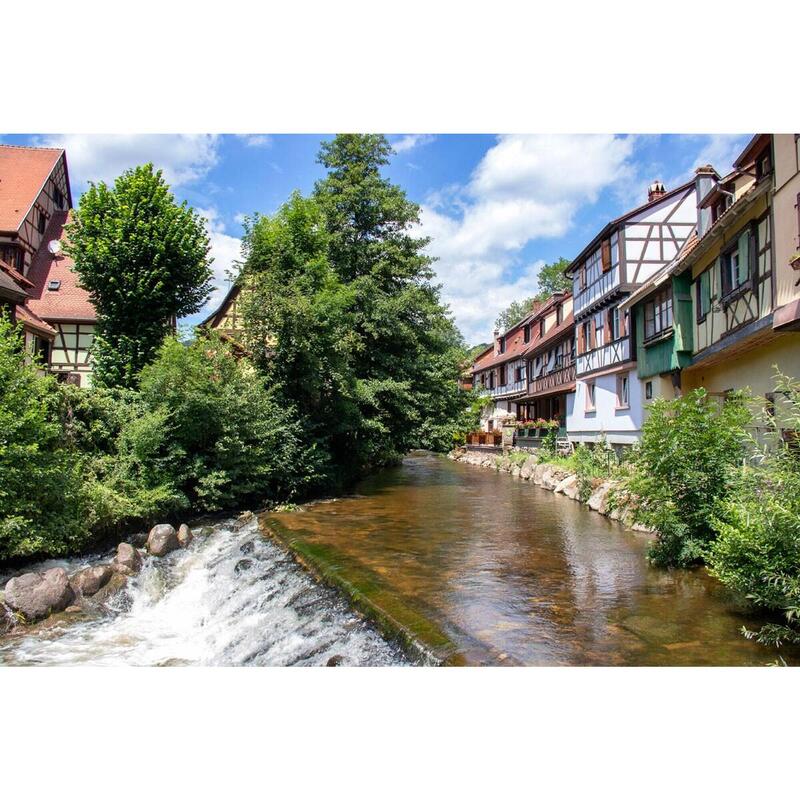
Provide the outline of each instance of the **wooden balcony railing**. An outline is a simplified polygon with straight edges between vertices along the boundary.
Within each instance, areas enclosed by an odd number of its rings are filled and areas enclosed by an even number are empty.
[[[567,385],[574,382],[576,377],[576,370],[575,361],[566,366],[536,378],[533,382],[533,387],[532,392],[535,394],[555,389],[563,385]]]

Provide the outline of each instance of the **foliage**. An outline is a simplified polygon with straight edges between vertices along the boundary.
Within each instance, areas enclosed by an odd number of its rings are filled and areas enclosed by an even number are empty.
[[[592,448],[583,443],[578,444],[572,457],[576,474],[578,478],[578,495],[581,502],[587,502],[593,490],[595,480],[610,477],[616,464],[616,458],[613,450],[607,442],[604,436],[601,436]]]
[[[111,187],[103,182],[92,184],[82,196],[71,223],[66,226],[65,250],[74,260],[80,283],[90,294],[97,313],[97,322],[93,350],[95,382],[100,385],[134,387],[140,369],[152,361],[174,319],[197,311],[208,296],[210,282],[209,242],[203,219],[184,203],[178,205],[159,171],[154,171],[152,163],[125,171]]]
[[[419,221],[419,208],[381,174],[391,150],[383,136],[342,135],[323,145],[319,160],[329,171],[308,199],[296,194],[273,216],[251,219],[245,234],[243,278],[248,297],[244,304],[246,343],[256,365],[284,401],[295,406],[307,441],[316,440],[327,457],[326,472],[329,482],[348,482],[371,468],[396,461],[414,446],[447,451],[459,437],[472,396],[458,389],[457,381],[466,356],[461,337],[440,301],[438,288],[432,284],[431,258],[423,252],[429,240],[412,236],[412,229]]]
[[[63,553],[79,547],[85,539],[80,500],[80,461],[63,447],[62,430],[51,411],[57,404],[57,385],[52,377],[40,377],[32,364],[26,363],[21,331],[0,313],[0,559],[49,553]]]
[[[656,399],[649,405],[649,415],[643,426],[642,439],[632,458],[634,469],[625,482],[625,489],[640,499],[636,512],[637,520],[657,530],[657,539],[650,552],[651,561],[662,566],[688,566],[701,561],[714,537],[714,531],[709,523],[717,503],[724,500],[730,491],[732,475],[743,458],[746,436],[745,427],[751,420],[745,397],[740,394],[731,394],[721,404],[701,388],[674,400]]]
[[[534,299],[541,301],[548,299],[551,295],[557,292],[572,291],[573,285],[572,279],[564,273],[571,263],[569,259],[561,257],[557,261],[543,266],[538,273],[538,285],[539,291]]]
[[[800,434],[800,383],[779,374],[777,381],[777,395],[785,398],[777,410],[780,415],[768,418],[771,431],[759,457],[739,471],[730,494],[720,502],[717,512],[711,519],[711,526],[717,536],[709,552],[710,571],[725,584],[750,599],[756,606],[783,613],[786,624],[769,624],[748,634],[767,644],[800,643],[800,467],[800,456],[796,443]],[[779,425],[784,427],[789,434],[781,437]]]
[[[534,303],[546,301],[555,292],[572,291],[572,280],[563,273],[571,261],[562,257],[555,262],[542,266],[538,275],[538,293],[521,301],[514,301],[496,318],[495,327],[501,331],[506,331],[522,320],[532,311]]]

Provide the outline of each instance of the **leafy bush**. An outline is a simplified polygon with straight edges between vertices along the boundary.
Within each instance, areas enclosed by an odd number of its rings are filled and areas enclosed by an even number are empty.
[[[662,566],[688,566],[702,561],[715,534],[710,523],[716,504],[725,499],[730,492],[732,473],[742,461],[747,436],[745,428],[752,418],[743,395],[731,394],[721,404],[702,389],[697,389],[683,397],[672,400],[658,399],[651,403],[640,444],[632,456],[633,473],[625,482],[625,489],[640,499],[636,512],[637,520],[657,530],[657,539],[650,551],[651,561]]]
[[[789,433],[785,438],[780,435],[773,417],[770,421],[772,430],[758,460],[752,465],[746,465],[738,473],[731,493],[719,505],[718,512],[710,520],[717,537],[709,552],[710,571],[726,585],[743,594],[758,607],[783,612],[785,624],[770,624],[747,634],[766,644],[800,643],[800,465],[800,457],[795,444],[800,434],[800,383],[779,376],[777,389],[785,398],[779,419]]]
[[[60,554],[79,548],[87,537],[81,505],[81,460],[63,446],[63,432],[51,411],[57,404],[57,387],[53,377],[39,377],[34,366],[26,362],[20,330],[13,326],[5,315],[0,315],[0,559],[49,553]]]
[[[587,501],[592,493],[595,479],[606,478],[612,474],[612,465],[616,465],[616,459],[613,449],[609,446],[605,437],[601,436],[592,448],[581,442],[576,448],[573,457],[575,471],[578,478],[579,499],[583,502]]]

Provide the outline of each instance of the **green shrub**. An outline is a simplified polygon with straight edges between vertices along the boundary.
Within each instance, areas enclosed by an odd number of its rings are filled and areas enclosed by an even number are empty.
[[[583,443],[579,443],[572,458],[574,465],[574,470],[578,478],[578,496],[581,502],[586,502],[592,493],[595,479],[600,479],[610,477],[616,462],[616,457],[613,450],[608,444],[604,436],[601,436],[591,448]]]
[[[13,326],[5,315],[0,315],[0,558],[66,553],[80,547],[87,537],[81,500],[81,459],[63,447],[63,430],[51,412],[57,404],[57,387],[53,377],[39,377],[34,366],[26,362],[20,330]]]
[[[738,471],[731,494],[720,502],[717,512],[711,519],[711,525],[717,536],[708,557],[711,572],[725,584],[745,596],[756,606],[784,613],[785,624],[769,624],[756,631],[745,632],[765,644],[800,643],[800,627],[797,622],[800,611],[800,454],[792,444],[800,434],[800,383],[779,376],[778,393],[783,395],[781,420],[790,434],[784,440],[771,419],[772,430],[758,460]]]
[[[657,539],[650,551],[651,561],[662,566],[688,566],[702,561],[715,534],[709,522],[716,504],[726,498],[731,488],[732,473],[742,461],[747,434],[744,427],[752,420],[744,395],[730,394],[721,404],[702,389],[697,389],[683,397],[672,400],[658,399],[651,403],[640,444],[632,456],[632,475],[626,479],[624,488],[639,498],[636,520],[657,530]]]

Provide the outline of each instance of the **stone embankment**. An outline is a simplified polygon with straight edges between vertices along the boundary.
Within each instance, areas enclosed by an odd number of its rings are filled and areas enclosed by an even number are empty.
[[[516,448],[503,455],[459,448],[447,455],[451,460],[508,473],[513,476],[585,504],[591,509],[638,532],[653,533],[650,529],[634,521],[635,499],[622,489],[617,481],[593,478],[582,481],[578,475],[557,464],[541,462],[536,454]]]
[[[35,623],[55,623],[59,620],[75,619],[83,615],[102,610],[109,599],[125,588],[129,579],[140,571],[144,562],[143,556],[162,557],[175,550],[188,547],[194,537],[188,525],[183,524],[176,530],[171,524],[160,524],[153,527],[146,536],[142,534],[133,539],[145,547],[139,550],[133,543],[120,542],[110,563],[101,563],[83,568],[70,575],[60,566],[41,572],[28,572],[11,578],[0,593],[0,635],[24,629]],[[239,519],[239,524],[244,524],[253,518],[252,512],[244,512]]]

